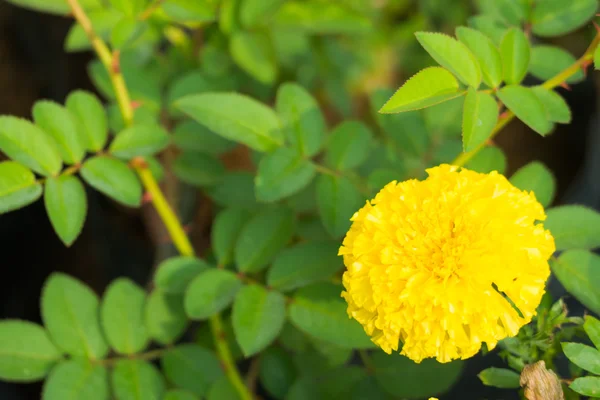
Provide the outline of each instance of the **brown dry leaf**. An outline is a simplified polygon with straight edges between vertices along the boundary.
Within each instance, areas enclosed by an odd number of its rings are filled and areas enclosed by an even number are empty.
[[[543,361],[539,361],[535,363],[525,366],[520,377],[520,385],[525,388],[524,393],[526,399],[531,400],[564,400],[564,396],[559,378],[557,376],[553,371],[546,369],[545,362]]]

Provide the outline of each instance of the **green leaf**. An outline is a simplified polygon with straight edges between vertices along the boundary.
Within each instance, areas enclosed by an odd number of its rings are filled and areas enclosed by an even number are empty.
[[[523,80],[527,73],[529,66],[531,53],[529,41],[523,31],[517,28],[510,28],[503,37],[500,47],[503,69],[503,76],[507,85],[517,85]]]
[[[15,382],[33,382],[44,378],[56,362],[62,358],[61,354],[55,345],[51,342],[45,329],[39,325],[27,321],[13,320],[1,320],[0,325],[0,379]]]
[[[90,159],[84,163],[80,173],[85,182],[102,193],[124,205],[132,207],[137,207],[141,204],[142,190],[141,184],[133,171],[122,161],[113,158],[102,156],[98,156]]]
[[[101,103],[96,96],[91,93],[81,90],[77,90],[72,92],[67,98],[66,103],[66,107],[75,119],[78,126],[78,130],[81,136],[86,149],[94,152],[103,149],[108,137],[108,124],[106,112]]]
[[[94,31],[101,39],[106,40],[109,38],[112,28],[118,23],[122,16],[123,15],[114,9],[99,8],[87,13],[87,15],[93,27]],[[65,39],[64,48],[67,52],[78,52],[92,49],[92,45],[85,30],[80,24],[76,22],[72,26]]]
[[[8,116],[0,116],[0,151],[4,152],[6,156],[13,160],[18,162],[38,173],[46,176],[55,175],[59,172],[62,166],[62,161],[55,142],[49,135],[30,122],[16,117]]]
[[[216,156],[233,149],[235,147],[235,143],[217,135],[202,125],[196,122],[187,120],[177,125],[173,132],[172,140],[174,144],[182,150],[187,151],[194,151]]]
[[[116,364],[112,372],[111,381],[114,394],[117,400],[161,400],[166,389],[164,378],[155,366],[148,362],[140,360],[126,359],[120,359]]]
[[[265,85],[273,84],[277,77],[278,68],[272,42],[268,36],[262,32],[240,31],[233,34],[229,43],[232,58],[238,66],[252,77]]]
[[[286,352],[278,347],[271,347],[262,353],[259,369],[259,378],[261,384],[269,394],[276,398],[285,398],[285,397],[296,377],[296,373],[292,359]]]
[[[365,369],[355,366],[349,366],[347,367],[341,367],[331,370],[325,371],[322,376],[309,375],[299,376],[289,390],[286,400],[303,400],[307,399],[316,400],[341,399],[349,399],[355,385],[366,377]]]
[[[184,305],[186,313],[189,318],[197,320],[207,319],[213,315],[224,310],[232,303],[237,293],[242,286],[242,283],[235,274],[227,270],[214,268],[204,271],[199,275],[190,283],[185,292]]]
[[[103,366],[99,365],[92,365],[89,361],[73,359],[74,360],[64,361],[54,368],[43,386],[42,398],[45,400],[105,400],[109,399],[110,393],[108,373],[107,369]]]
[[[484,143],[490,136],[495,127],[498,120],[499,110],[497,103],[491,95],[482,92],[478,92],[471,87],[465,99],[463,113],[463,148],[465,152],[471,151]]]
[[[226,376],[222,376],[211,386],[209,391],[206,397],[207,400],[243,400],[240,396],[237,390]]]
[[[165,0],[161,7],[165,14],[172,18],[179,23],[201,23],[215,20],[215,6],[216,2],[209,0]]]
[[[356,385],[352,386],[352,392],[348,400],[360,400],[364,399],[375,400],[390,400],[390,396],[386,393],[383,390],[376,380],[373,376],[369,376],[359,381]]]
[[[283,143],[283,139],[278,118],[274,111],[270,108],[249,97],[235,93],[204,93],[184,97],[176,102],[177,107],[185,113],[214,132],[228,139],[242,143],[257,151],[270,151],[278,147]]]
[[[376,352],[371,355],[371,359],[374,370],[374,376],[381,386],[390,394],[396,397],[423,398],[440,394],[449,389],[461,375],[463,363],[460,359],[449,363],[440,363],[432,359],[426,359],[417,364],[408,358],[398,354],[388,355],[382,352]]]
[[[46,282],[42,291],[41,300],[41,312],[43,321],[54,343],[60,348],[70,355],[84,357],[91,359],[102,359],[108,352],[108,347],[106,343],[100,326],[99,315],[99,300],[95,293],[88,287],[79,281],[61,273],[53,273]]]
[[[225,173],[221,180],[214,186],[206,189],[207,195],[218,205],[224,207],[233,207],[247,209],[255,209],[258,205],[255,194],[254,176],[250,173],[245,171],[234,171]]]
[[[144,320],[145,291],[131,280],[127,278],[119,278],[111,283],[108,287],[104,295],[101,307],[101,320],[104,332],[109,343],[118,353],[130,355],[137,353],[145,349],[148,344],[149,338]]]
[[[592,249],[600,247],[600,214],[594,210],[581,206],[575,205],[567,205],[553,208],[547,211],[547,218],[543,225],[551,231],[554,238],[557,250],[578,249]]]
[[[37,183],[34,174],[27,168],[17,162],[9,161],[0,162],[0,214],[18,209],[35,202],[42,195],[42,188],[41,184]]]
[[[187,318],[185,314],[183,296],[169,294],[159,290],[154,290],[148,297],[145,308],[145,322],[150,338],[163,345],[172,344],[183,334],[188,324]]]
[[[600,313],[600,294],[597,289],[600,284],[600,256],[594,254],[585,250],[568,250],[560,255],[558,260],[551,262],[552,271],[556,277],[568,292],[593,312]]]
[[[554,122],[565,124],[569,124],[572,118],[571,111],[567,103],[560,95],[553,90],[547,89],[541,86],[538,86],[531,88],[544,107],[546,111],[547,120]]]
[[[71,10],[68,3],[64,0],[6,0],[10,3],[22,7],[36,11],[64,16],[70,13]],[[102,7],[103,5],[101,0],[80,0],[79,3],[84,10],[88,10]]]
[[[327,279],[342,269],[343,265],[342,260],[338,255],[339,243],[333,241],[303,242],[280,252],[269,271],[267,277],[267,282],[269,286],[282,291],[289,291],[318,281]]]
[[[600,352],[595,348],[579,343],[561,343],[564,354],[569,360],[581,368],[595,374],[600,374]]]
[[[87,210],[87,199],[85,190],[83,185],[77,177],[64,175],[57,178],[47,178],[45,186],[44,199],[46,210],[53,227],[57,234],[65,245],[69,246],[74,242],[81,232],[86,218]]]
[[[121,50],[130,46],[145,33],[148,28],[148,23],[145,21],[138,21],[136,18],[124,16],[113,28],[111,32],[110,40],[113,48]]]
[[[482,173],[489,173],[493,171],[497,171],[502,175],[506,169],[507,163],[505,154],[500,148],[488,146],[480,151],[470,160],[466,163],[465,167],[471,170]]]
[[[165,172],[164,168],[160,161],[154,157],[150,156],[146,156],[148,157],[144,157],[144,160],[147,164],[147,166],[151,173],[158,182],[160,182],[164,179]]]
[[[531,16],[532,28],[534,34],[544,37],[553,37],[562,36],[581,27],[594,17],[598,7],[597,0],[574,0],[566,3],[562,0],[546,0],[536,3]]]
[[[451,37],[440,33],[418,32],[415,34],[417,39],[422,46],[440,65],[448,70],[462,82],[476,89],[479,87],[482,78],[479,64],[476,58],[464,44]]]
[[[110,4],[117,10],[128,16],[135,16],[141,12],[146,7],[150,0],[110,0]]]
[[[338,125],[331,134],[328,142],[325,157],[326,164],[337,170],[343,171],[355,168],[361,165],[367,159],[373,143],[373,135],[369,128],[361,122],[355,121],[345,121]]]
[[[316,101],[308,91],[299,85],[294,83],[285,83],[279,87],[276,100],[276,109],[281,121],[283,130],[287,139],[293,147],[297,149],[304,156],[311,157],[317,154],[320,150],[324,142],[326,127],[325,119]]]
[[[510,181],[513,185],[522,190],[534,192],[537,200],[545,207],[549,206],[554,198],[556,187],[556,182],[552,173],[544,164],[534,161],[524,166],[514,173],[510,179]]]
[[[594,317],[587,315],[585,317],[584,329],[587,334],[596,347],[596,348],[600,348],[600,321]]]
[[[230,314],[221,319],[222,324],[217,329],[220,333],[217,339],[213,334],[212,327],[207,324],[203,324],[201,328],[198,331],[196,337],[196,342],[201,346],[216,352],[221,343],[221,339],[224,340],[231,351],[233,359],[237,361],[242,360],[244,357],[241,349],[235,338]]]
[[[280,332],[285,321],[286,310],[285,309],[285,299],[283,295],[275,291],[268,291],[263,287],[256,285],[249,285],[241,289],[236,296],[233,306],[232,313],[232,317],[233,327],[236,339],[245,356],[249,357],[261,351],[273,342]]]
[[[285,1],[281,0],[246,0],[241,3],[239,12],[241,21],[244,26],[249,27],[261,22],[267,17],[273,14]]]
[[[492,367],[484,370],[479,373],[478,376],[482,383],[487,386],[491,386],[504,389],[515,389],[520,388],[520,375],[516,372],[509,369]]]
[[[164,400],[198,400],[198,399],[195,395],[188,391],[179,389],[173,389],[168,391],[163,399]]]
[[[58,146],[57,148],[62,158],[66,164],[75,164],[80,162],[83,158],[85,154],[84,144],[80,133],[77,128],[76,121],[70,111],[55,102],[46,100],[35,102],[32,113],[36,125],[49,135],[54,138]]]
[[[271,207],[256,215],[243,227],[236,244],[234,252],[234,257],[238,270],[245,273],[252,273],[260,271],[269,264],[278,253],[291,239],[295,229],[295,220],[294,213],[289,209],[282,207]]]
[[[488,15],[476,15],[476,16],[469,18],[468,22],[471,27],[483,33],[488,37],[498,46],[500,45],[503,37],[508,28],[499,21],[493,17]]]
[[[157,287],[166,293],[170,293],[177,294],[184,293],[189,283],[198,275],[211,267],[204,261],[198,258],[189,256],[180,256],[170,258],[162,262],[158,267],[154,278],[154,282]]]
[[[316,169],[313,163],[305,158],[294,150],[289,148],[282,147],[269,154],[265,155],[259,163],[257,175],[255,179],[256,193],[257,199],[262,202],[271,203],[292,195],[298,192],[311,183],[316,173]]]
[[[508,25],[521,25],[524,21],[529,12],[529,2],[522,0],[491,0],[485,1],[481,0],[478,2],[482,13],[498,19]]]
[[[327,283],[318,283],[298,290],[295,294],[293,300],[288,309],[289,317],[292,323],[306,333],[318,339],[346,348],[373,348],[373,344],[359,323],[354,320],[350,319],[346,311],[347,305],[340,296],[342,289],[338,286]]]
[[[211,231],[211,240],[212,248],[216,256],[218,263],[223,266],[228,265],[233,259],[234,248],[240,232],[242,228],[250,218],[251,214],[246,210],[234,208],[222,210],[215,218]]]
[[[491,88],[496,88],[501,84],[503,79],[502,62],[499,50],[493,42],[485,35],[477,30],[465,27],[458,27],[456,30],[456,36],[474,55],[478,61],[480,66],[484,83]]]
[[[396,113],[420,109],[444,102],[465,94],[465,91],[459,91],[459,86],[458,82],[452,73],[445,69],[440,67],[430,67],[422,70],[405,82],[383,106],[379,112],[382,113]]]
[[[338,238],[345,234],[351,225],[350,219],[355,212],[362,206],[363,198],[348,178],[328,175],[320,175],[317,180],[317,199],[319,214],[324,226],[333,238]]]
[[[577,393],[587,396],[590,396],[595,398],[600,397],[600,377],[592,377],[588,376],[588,377],[577,378],[570,384],[569,388]]]
[[[558,47],[546,45],[532,47],[529,69],[529,73],[542,81],[546,81],[554,77],[564,70],[576,63],[575,57],[567,51]],[[573,75],[566,79],[566,83],[576,83],[582,81],[585,77],[583,70],[579,69]]]
[[[532,129],[543,136],[551,132],[553,128],[552,122],[548,120],[545,107],[531,88],[515,85],[511,85],[502,88],[498,92],[498,96],[508,109],[514,113],[517,117]]]
[[[353,350],[348,348],[341,347],[336,344],[321,340],[312,338],[311,342],[316,351],[322,355],[325,359],[328,366],[333,367],[338,367],[344,365],[349,361],[352,356]]]
[[[184,152],[177,157],[173,163],[172,168],[176,176],[184,182],[194,186],[208,186],[213,185],[219,181],[225,172],[224,166],[218,159],[211,155],[193,152]]]
[[[172,107],[176,101],[188,95],[196,94],[204,92],[217,91],[220,89],[206,74],[197,71],[193,71],[174,78],[168,89],[167,96],[167,105],[169,106],[169,110],[176,115],[180,112]],[[184,125],[191,121],[185,121]]]
[[[109,148],[110,153],[117,157],[125,159],[130,159],[139,156],[151,156],[167,147],[170,141],[169,137],[166,131],[157,125],[135,125],[119,132],[111,144]]]
[[[594,52],[594,65],[596,70],[600,69],[600,46],[598,46]]]
[[[211,385],[219,379],[223,374],[219,361],[212,352],[197,345],[191,344],[181,345],[169,350],[161,359],[161,364],[166,377],[171,382],[177,387],[187,390],[201,397],[205,395]]]
[[[284,28],[288,30],[300,31],[300,33],[321,34],[342,34],[349,35],[367,33],[372,27],[371,21],[364,15],[340,4],[315,0],[309,1],[286,1],[274,16],[273,23],[276,27]]]

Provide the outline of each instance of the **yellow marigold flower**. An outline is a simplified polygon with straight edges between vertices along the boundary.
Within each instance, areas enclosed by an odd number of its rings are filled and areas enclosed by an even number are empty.
[[[503,338],[514,336],[534,315],[544,292],[545,283],[550,273],[547,260],[555,250],[554,239],[540,222],[546,218],[543,207],[536,201],[534,194],[518,190],[503,176],[495,172],[484,174],[448,165],[443,165],[427,170],[429,177],[422,181],[391,182],[352,217],[352,225],[339,251],[347,268],[343,278],[345,290],[342,294],[348,304],[348,315],[361,323],[374,342],[388,353],[398,349],[399,342],[403,343],[401,353],[417,362],[432,356],[440,362],[469,358],[477,353],[484,341],[490,350]]]

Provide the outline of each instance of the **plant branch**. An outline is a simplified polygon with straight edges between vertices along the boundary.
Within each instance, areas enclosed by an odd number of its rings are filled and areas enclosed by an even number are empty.
[[[561,85],[583,68],[585,68],[593,59],[594,51],[600,43],[600,31],[599,31],[585,53],[573,64],[552,78],[543,83],[541,86],[547,89],[551,90]],[[471,151],[461,153],[451,164],[462,167],[485,147],[486,143],[485,142],[480,145]],[[512,112],[508,111],[503,118],[498,121],[491,134],[489,140],[493,139],[515,116]]]

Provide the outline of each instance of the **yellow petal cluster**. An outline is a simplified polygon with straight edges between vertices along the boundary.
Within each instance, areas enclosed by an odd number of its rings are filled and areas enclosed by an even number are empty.
[[[402,354],[417,362],[434,356],[440,363],[476,355],[484,342],[490,350],[502,339],[516,335],[521,327],[530,321],[539,305],[550,270],[547,261],[555,250],[554,239],[541,223],[545,218],[544,208],[536,201],[534,194],[518,190],[503,176],[495,172],[484,174],[448,165],[441,165],[427,170],[429,177],[423,181],[413,180],[390,183],[352,217],[352,225],[339,251],[347,268],[342,279],[345,289],[342,295],[348,303],[348,314],[362,324],[372,341],[388,353],[398,350],[400,343]]]

